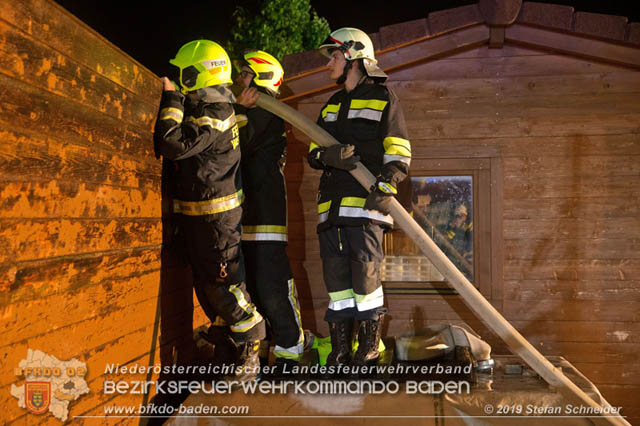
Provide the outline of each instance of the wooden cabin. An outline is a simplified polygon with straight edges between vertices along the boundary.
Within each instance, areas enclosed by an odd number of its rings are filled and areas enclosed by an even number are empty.
[[[473,230],[473,284],[544,355],[563,355],[596,384],[612,405],[620,405],[632,424],[640,419],[636,393],[640,390],[639,333],[640,202],[640,23],[628,23],[626,17],[580,12],[569,6],[512,1],[480,3],[431,13],[427,17],[385,27],[371,35],[380,65],[389,75],[388,84],[400,98],[414,152],[410,174],[413,190],[414,214],[432,210],[430,223],[444,223],[436,212],[447,208],[445,199],[438,205],[424,188],[425,182],[467,177],[472,194],[465,195]],[[469,309],[435,272],[426,272],[401,230],[386,235],[386,258],[382,273],[388,313],[384,329],[389,336],[441,322],[467,323],[492,344],[494,352],[505,353],[509,350]],[[305,163],[307,137],[291,129],[287,170],[292,255],[299,291],[308,288],[307,323],[324,331],[323,316],[329,298],[323,285],[316,233],[316,192],[320,174]],[[324,66],[328,60],[316,52],[305,52],[285,57],[285,102],[314,120],[336,88]],[[406,273],[393,273],[399,262]],[[296,229],[305,229],[298,241]]]
[[[578,12],[569,7],[535,3],[503,2],[501,8],[480,0],[479,4],[438,12],[410,22],[384,27],[372,35],[380,61],[402,103],[413,147],[414,203],[423,207],[435,199],[426,189],[433,182],[448,186],[447,177],[465,177],[468,223],[473,223],[472,280],[491,303],[545,355],[563,355],[595,383],[611,405],[621,406],[631,422],[640,421],[637,397],[640,387],[638,315],[640,148],[640,23],[627,23],[626,18]],[[180,260],[161,247],[171,233],[170,199],[163,195],[162,164],[153,156],[152,131],[162,89],[160,79],[51,0],[0,1],[0,325],[0,402],[2,423],[32,424],[35,416],[19,406],[12,389],[23,387],[24,377],[18,369],[37,350],[65,362],[74,359],[84,364],[89,392],[70,402],[68,416],[76,424],[96,424],[80,416],[101,416],[105,405],[140,405],[153,395],[103,393],[104,383],[122,376],[106,366],[189,364],[200,353],[192,338],[192,330],[208,322],[191,289],[189,272]],[[467,323],[503,354],[508,350],[422,260],[399,230],[388,235],[385,288],[389,314],[384,331],[391,335],[437,322]],[[327,333],[322,316],[327,303],[317,245],[315,193],[319,175],[305,164],[307,138],[290,128],[287,168],[290,226],[290,257],[302,304],[304,326],[318,333]],[[334,87],[323,71],[324,59],[311,51],[285,58],[287,102],[313,119]],[[126,380],[154,380],[158,374],[129,374]],[[439,200],[442,214],[450,213],[453,201]],[[394,267],[407,263],[408,275],[394,275]],[[37,421],[60,424],[52,414],[44,414]]]

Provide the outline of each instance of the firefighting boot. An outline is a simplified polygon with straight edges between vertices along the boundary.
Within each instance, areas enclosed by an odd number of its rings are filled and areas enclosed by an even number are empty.
[[[260,375],[260,359],[258,356],[258,350],[260,346],[260,341],[258,340],[236,344],[236,354],[237,354],[233,370],[223,379],[228,382],[235,382],[240,383],[256,381]]]
[[[373,319],[361,321],[358,328],[358,348],[353,358],[352,364],[357,366],[374,365],[377,363],[380,354],[378,350],[381,336],[381,328],[380,326],[381,320],[380,318],[376,320]]]
[[[237,351],[236,346],[229,334],[229,327],[212,325],[208,329],[206,332],[200,332],[200,336],[205,340],[213,345],[214,349],[214,355],[210,362],[214,365],[220,366],[231,365],[236,361]]]
[[[223,379],[228,382],[235,382],[240,383],[254,381],[258,380],[260,371],[260,363],[258,354],[260,341],[258,340],[241,343],[234,343],[236,347],[236,356],[234,369]]]
[[[351,361],[351,345],[353,329],[353,319],[343,320],[345,321],[329,322],[329,333],[331,337],[331,352],[327,358],[326,367],[333,367],[333,369],[342,365],[348,365]],[[327,374],[322,375],[322,378],[329,379],[343,376],[344,374],[335,370],[332,372],[327,372]]]

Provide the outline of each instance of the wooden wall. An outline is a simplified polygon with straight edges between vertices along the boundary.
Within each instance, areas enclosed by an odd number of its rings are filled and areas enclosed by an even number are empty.
[[[75,357],[88,364],[91,393],[71,403],[71,415],[100,415],[104,404],[140,404],[143,396],[105,397],[101,391],[106,363],[156,364],[187,361],[193,354],[189,333],[205,320],[193,298],[187,271],[176,260],[161,252],[163,225],[161,166],[152,153],[151,132],[161,89],[157,77],[49,0],[0,1],[0,310],[1,314],[0,381],[3,421],[26,425],[32,418],[8,392],[9,386],[23,381],[12,372],[29,349],[39,349],[64,361]],[[402,99],[416,159],[489,158],[497,164],[502,201],[498,220],[503,245],[499,283],[490,300],[542,353],[565,356],[593,381],[612,404],[625,406],[623,414],[640,419],[636,396],[640,390],[638,314],[640,262],[638,205],[640,165],[640,73],[611,65],[507,45],[501,49],[478,48],[392,71],[390,84]],[[319,173],[306,166],[304,136],[289,128],[289,161],[287,168],[290,223],[290,257],[304,312],[305,328],[327,333],[322,317],[328,301],[322,280],[315,227],[317,218],[315,200]],[[392,319],[386,325],[388,334],[434,322],[467,322],[485,336],[499,353],[506,350],[456,296],[391,296],[387,297]],[[293,105],[314,119],[329,93],[297,99]],[[39,419],[57,423],[50,414]]]
[[[12,383],[21,385],[24,379],[13,375],[14,369],[27,354],[27,349],[40,350],[61,360],[76,358],[87,364],[90,393],[71,403],[70,416],[101,415],[104,404],[142,403],[143,396],[104,397],[102,386],[106,363],[167,364],[190,356],[193,302],[189,276],[176,261],[161,255],[162,230],[161,209],[161,163],[153,157],[152,130],[162,88],[158,78],[50,0],[0,1],[0,242],[0,404],[3,408],[1,423],[31,424],[37,419],[22,408],[9,392]],[[61,423],[48,413],[36,421]],[[203,322],[201,310],[196,310],[195,326]]]
[[[501,288],[490,300],[517,329],[544,354],[564,356],[597,385],[611,404],[624,407],[623,414],[640,420],[637,396],[640,390],[639,327],[640,220],[639,216],[640,176],[640,72],[593,61],[507,45],[498,50],[484,46],[392,72],[389,85],[399,94],[407,121],[416,165],[422,160],[483,158],[497,159],[501,179],[497,182],[503,199],[497,223],[502,227],[502,267],[496,281],[502,280]],[[389,334],[435,322],[467,322],[492,343],[497,353],[508,351],[456,296],[388,295],[391,320],[386,325]],[[302,154],[296,159],[303,174],[288,175],[290,182],[299,182],[304,215],[292,217],[293,221],[304,219],[306,234],[306,257],[299,267],[307,271],[317,327],[323,330],[322,317],[328,301],[322,280],[315,226],[315,199],[319,173],[306,166]],[[291,104],[314,120],[331,91],[295,99]],[[314,88],[303,83],[308,76],[296,82],[300,94]],[[294,132],[291,145],[306,138]]]

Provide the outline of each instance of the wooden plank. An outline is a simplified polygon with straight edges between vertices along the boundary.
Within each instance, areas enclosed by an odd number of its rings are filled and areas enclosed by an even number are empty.
[[[539,95],[531,96],[509,97],[495,96],[491,98],[467,98],[463,101],[456,99],[431,99],[415,100],[401,103],[407,121],[423,119],[428,120],[435,119],[483,117],[487,119],[511,117],[533,118],[538,117],[576,115],[593,115],[601,112],[623,114],[636,114],[640,112],[640,97],[638,93],[632,93],[626,94],[618,93],[614,94],[582,95],[566,95],[562,96],[554,95],[545,96]]]
[[[555,204],[573,198],[611,197],[628,197],[635,192],[640,191],[640,182],[632,176],[605,176],[601,177],[591,176],[570,178],[550,177],[521,176],[517,179],[511,179],[505,180],[504,192],[505,202],[505,210],[509,209],[508,204],[514,199],[545,199],[544,204]],[[511,173],[504,171],[507,175]]]
[[[500,49],[496,49],[490,48],[487,44],[473,49],[447,56],[447,58],[455,59],[474,58],[499,57],[531,56],[537,56],[546,55],[546,52],[534,49],[511,45],[505,45]]]
[[[413,176],[420,171],[427,170],[437,173],[447,173],[451,171],[458,171],[463,174],[465,170],[470,171],[480,170],[483,171],[489,170],[491,162],[489,158],[462,158],[458,159],[442,158],[433,159],[417,157],[418,158],[412,158],[411,167],[411,172]]]
[[[603,322],[594,317],[594,320],[589,322],[589,327],[582,327],[576,326],[580,322],[572,321],[550,321],[544,320],[528,321],[514,320],[510,322],[536,347],[540,346],[544,348],[545,342],[551,341],[555,342],[610,343],[640,343],[640,336],[638,332],[640,328],[640,324],[629,322]]]
[[[622,415],[627,416],[626,420],[636,426],[640,420],[640,407],[637,403],[637,396],[640,391],[640,386],[634,385],[611,385],[604,384],[598,385],[598,389],[612,406],[622,406]]]
[[[587,259],[558,259],[518,260],[505,260],[504,275],[504,280],[558,280],[573,281],[606,280],[634,281],[640,274],[640,260],[636,259],[595,260]]]
[[[39,340],[43,335],[55,334],[65,330],[79,330],[86,329],[85,324],[100,323],[100,318],[107,317],[112,313],[120,313],[120,319],[107,323],[109,327],[101,326],[101,332],[107,338],[114,339],[95,348],[87,347],[70,347],[69,350],[80,350],[84,354],[96,350],[103,353],[104,348],[112,345],[116,347],[120,344],[118,340],[140,331],[140,327],[145,328],[154,327],[154,315],[150,315],[142,323],[130,322],[128,331],[125,327],[123,334],[111,334],[111,327],[127,323],[129,318],[125,313],[130,307],[145,306],[151,302],[160,303],[162,321],[166,321],[162,327],[162,342],[191,337],[192,309],[200,307],[194,299],[191,286],[182,281],[172,286],[162,283],[156,271],[133,279],[126,280],[113,284],[87,287],[71,296],[62,294],[31,302],[30,308],[20,313],[20,306],[10,306],[11,310],[23,316],[30,314],[35,318],[42,318],[42,322],[34,323],[18,318],[14,320],[15,326],[10,323],[6,334],[9,339],[13,338],[17,341],[6,344],[7,350],[24,342],[28,343]],[[127,362],[128,358],[121,358],[125,353],[136,354],[142,349],[139,342],[120,349],[117,357],[101,358],[109,362]],[[47,301],[69,309],[52,312],[46,308]],[[42,334],[42,324],[48,324],[48,330]],[[20,332],[11,334],[16,330]]]
[[[438,80],[518,77],[527,76],[552,76],[618,72],[627,70],[617,66],[579,59],[561,55],[547,55],[545,56],[527,56],[504,58],[454,59],[445,58],[419,64],[396,71],[389,74],[389,81]]]
[[[624,301],[640,301],[640,280],[634,280],[623,281],[611,280],[565,281],[557,280],[519,280],[505,282],[505,300],[536,302],[541,300],[552,301],[575,300]]]
[[[160,270],[139,273],[129,278],[103,282],[99,285],[86,285],[79,289],[21,302],[13,303],[2,308],[0,315],[7,316],[11,314],[9,319],[4,324],[2,345],[9,345],[43,333],[43,324],[47,324],[45,329],[49,332],[66,327],[71,327],[88,320],[98,320],[112,312],[124,310],[131,306],[149,299],[159,297],[160,291]],[[173,290],[174,293],[181,290]]]
[[[636,362],[632,362],[623,364],[613,363],[579,363],[573,363],[575,367],[597,385],[605,384],[624,385],[640,385],[640,363]]]
[[[110,362],[125,362],[151,349],[151,339],[121,346],[118,341],[141,331],[153,329],[156,320],[156,309],[162,298],[154,296],[141,302],[129,305],[122,309],[118,309],[56,329],[43,330],[38,334],[0,347],[0,352],[3,357],[0,364],[4,371],[12,372],[26,353],[27,348],[39,348],[61,359],[65,359],[95,351],[100,352],[113,344],[116,351],[119,347],[121,355],[110,359],[94,357],[91,362],[99,363]],[[191,294],[181,289],[170,295],[177,303],[168,303],[162,307],[162,321],[175,321],[170,327],[162,329],[163,333],[170,333],[169,338],[176,338],[176,329],[180,323],[183,331],[187,323],[191,331],[191,318],[194,307],[191,303]]]
[[[492,295],[497,310],[502,310],[503,288],[504,235],[503,226],[503,219],[504,169],[503,164],[500,158],[491,158],[491,165],[491,258],[492,278],[493,284],[491,288]]]
[[[495,296],[492,292],[493,285],[498,283],[500,279],[499,276],[493,277],[493,271],[491,259],[498,256],[497,252],[492,252],[492,233],[494,232],[491,226],[497,212],[492,212],[493,204],[491,201],[491,162],[484,167],[479,165],[479,169],[474,170],[473,177],[473,203],[479,211],[475,211],[472,219],[474,223],[474,243],[473,247],[474,253],[474,266],[475,270],[474,279],[474,284],[488,300],[492,300]]]
[[[45,0],[27,0],[19,2],[12,2],[8,0],[3,0],[0,4],[0,18],[20,30],[44,42],[52,49],[84,65],[95,72],[131,91],[141,98],[146,98],[153,102],[158,98],[161,90],[161,83],[155,75],[131,58],[77,18],[53,2]]]
[[[58,140],[47,137],[43,138],[24,132],[0,131],[0,181],[29,181],[38,180],[46,182],[60,179],[71,182],[81,182],[139,189],[159,191],[161,168],[159,163],[153,156],[139,159],[85,145],[73,144],[63,140],[64,136],[60,135]],[[15,197],[19,194],[10,194]]]
[[[135,96],[127,90],[69,58],[52,50],[30,36],[0,20],[0,35],[5,41],[0,52],[0,72],[46,91],[65,97],[68,101],[80,103],[86,108],[94,109],[146,131],[152,130],[155,116],[158,110],[160,95],[154,103],[143,97]]]
[[[161,195],[159,190],[138,189],[89,183],[85,180],[51,180],[46,183],[44,173],[40,182],[19,182],[3,181],[0,176],[0,218],[23,218],[90,217],[94,218],[125,217],[161,217]],[[159,183],[151,188],[158,188]]]
[[[525,118],[511,117],[490,119],[486,117],[441,119],[420,119],[406,120],[410,139],[441,139],[526,137],[545,137],[581,135],[612,135],[640,133],[640,114],[608,114],[604,113],[594,115],[580,115],[533,117]]]
[[[627,133],[625,134],[593,135],[580,134],[563,136],[515,137],[502,138],[498,137],[465,139],[430,139],[415,137],[411,134],[412,153],[414,157],[435,158],[457,158],[482,157],[487,150],[493,149],[497,155],[504,158],[511,157],[533,156],[546,157],[556,156],[561,157],[574,156],[578,157],[589,156],[640,155],[640,133]]]
[[[140,160],[154,158],[152,135],[149,131],[141,132],[138,127],[128,125],[97,111],[88,109],[77,103],[68,102],[66,98],[46,92],[0,74],[0,96],[3,100],[3,107],[0,111],[0,122],[4,123],[2,127],[23,133],[28,132],[52,137],[68,143],[83,145],[93,150],[99,150],[131,156]],[[23,99],[31,99],[27,106]]]
[[[608,156],[577,156],[573,155],[565,157],[533,156],[504,158],[503,162],[506,173],[505,178],[536,175],[541,176],[568,177],[575,178],[590,176],[635,176],[640,177],[640,155]]]
[[[445,99],[494,98],[498,97],[505,98],[537,95],[544,96],[557,96],[583,94],[593,95],[619,93],[640,93],[640,77],[637,71],[620,71],[616,72],[585,74],[550,75],[530,75],[526,76],[471,78],[436,80],[428,80],[417,78],[413,80],[391,80],[387,82],[387,86],[392,88],[398,96],[402,104],[415,99],[433,99],[440,100]],[[322,94],[299,99],[298,105],[313,103],[322,105],[327,102],[332,93],[327,92]]]
[[[467,308],[462,299],[458,296],[420,295],[387,295],[385,298],[385,304],[388,308],[394,320],[400,320],[404,319],[419,323],[423,320],[426,324],[430,324],[436,321],[452,321],[474,319],[476,318],[475,314]]]
[[[396,70],[411,67],[416,63],[431,60],[450,54],[482,45],[488,40],[488,28],[483,25],[478,25],[469,27],[440,36],[430,37],[417,42],[399,48],[397,47],[376,54],[376,58],[384,71],[391,74]],[[286,81],[287,93],[292,93],[282,100],[289,101],[315,93],[330,90],[336,91],[337,87],[326,72],[325,67],[308,73],[302,74]]]
[[[640,216],[640,205],[633,199],[607,196],[594,198],[566,196],[558,199],[532,198],[522,198],[512,199],[505,205],[504,214],[504,219],[522,219],[536,217],[542,219],[575,217],[573,218],[589,218],[593,219],[600,218],[636,217]]]
[[[515,235],[510,235],[504,239],[506,259],[537,259],[541,258],[586,259],[606,259],[610,260],[621,259],[640,259],[640,241],[631,236],[623,238],[564,238],[560,236],[546,239],[536,238],[519,238]]]
[[[604,363],[623,364],[627,363],[632,364],[636,362],[637,355],[637,351],[640,350],[640,345],[633,343],[592,343],[570,342],[546,342],[544,351],[545,355],[557,355],[562,356],[572,363]]]
[[[626,66],[631,68],[640,69],[640,50],[637,46],[633,46],[596,39],[566,32],[540,28],[523,24],[516,24],[509,27],[506,31],[506,43],[551,51]]]
[[[600,321],[638,322],[640,315],[637,301],[581,300],[553,300],[523,301],[505,300],[503,304],[503,313],[510,320],[535,320],[540,319],[566,321],[576,321],[587,327],[590,322],[596,318]]]
[[[559,239],[572,239],[574,244],[580,244],[580,239],[625,239],[640,238],[640,217],[621,217],[614,220],[600,219],[567,218],[549,219],[504,219],[504,235],[509,239],[539,239],[545,237],[550,237],[554,240]]]
[[[76,291],[86,286],[99,285],[108,285],[113,282],[130,279],[141,274],[145,274],[160,270],[161,266],[166,270],[180,265],[168,263],[166,255],[161,264],[160,255],[160,245],[155,246],[118,250],[57,258],[22,262],[8,262],[0,265],[0,306]]]
[[[160,218],[146,219],[112,219],[31,219],[27,220],[19,219],[0,219],[0,244],[5,248],[0,255],[0,262],[29,260],[50,257],[109,250],[116,248],[127,248],[133,246],[147,246],[160,243],[162,234]]]
[[[156,309],[157,297],[127,307],[125,311],[120,310],[74,324],[70,326],[52,330],[43,329],[42,333],[0,348],[3,358],[0,363],[4,371],[12,371],[24,357],[28,348],[39,348],[61,359],[68,359],[81,353],[95,350],[104,345],[108,345],[116,340],[135,332],[150,327],[154,322]],[[122,351],[133,351],[138,354],[146,349],[139,346],[131,348],[122,347]],[[151,344],[150,340],[144,343],[145,348]],[[3,382],[8,377],[4,375]]]

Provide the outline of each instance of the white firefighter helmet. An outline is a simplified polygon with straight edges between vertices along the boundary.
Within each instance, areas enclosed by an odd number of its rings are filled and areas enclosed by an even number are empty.
[[[358,59],[362,59],[367,75],[370,77],[386,79],[387,75],[378,67],[375,57],[373,44],[370,38],[364,31],[355,28],[345,27],[332,32],[319,48],[320,52],[325,56],[330,57],[331,52],[335,49],[341,50],[348,62]]]

